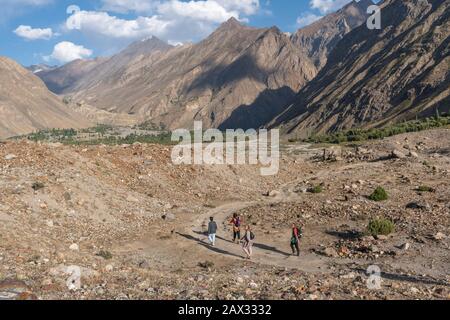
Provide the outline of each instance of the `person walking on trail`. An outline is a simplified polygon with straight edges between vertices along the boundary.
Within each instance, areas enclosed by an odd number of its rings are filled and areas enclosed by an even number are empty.
[[[295,225],[297,224],[293,224],[292,227],[291,246],[292,251],[293,255],[301,256],[300,255],[299,244],[301,236],[302,236],[302,232],[300,228]]]
[[[253,232],[252,231],[250,226],[247,226],[245,230],[245,234],[243,238],[241,239],[242,243],[242,248],[244,252],[247,256],[247,259],[251,259],[253,252],[252,250],[253,246],[253,242],[255,238],[255,236]]]
[[[218,227],[217,228],[217,223],[215,222],[213,217],[211,217],[208,226],[208,237],[209,241],[212,246],[215,246],[216,235]]]
[[[235,212],[233,215],[232,221],[231,219],[230,224],[232,224],[233,232],[233,242],[234,244],[237,240],[238,244],[241,238],[241,219]]]

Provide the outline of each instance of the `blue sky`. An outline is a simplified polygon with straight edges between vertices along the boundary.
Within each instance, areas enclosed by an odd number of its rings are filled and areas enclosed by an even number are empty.
[[[2,11],[0,18],[0,55],[8,56],[24,65],[43,63],[54,65],[66,63],[77,58],[92,58],[98,56],[107,56],[115,53],[134,41],[154,35],[173,44],[198,41],[204,38],[220,24],[232,16],[252,26],[265,27],[275,25],[284,31],[291,32],[316,19],[341,7],[351,0],[176,0],[38,0],[0,0]],[[67,13],[67,8],[75,4],[71,13]]]

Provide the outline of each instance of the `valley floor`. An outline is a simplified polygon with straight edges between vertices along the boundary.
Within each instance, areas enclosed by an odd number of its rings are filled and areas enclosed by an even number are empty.
[[[279,176],[261,178],[258,166],[173,166],[170,159],[170,147],[141,144],[118,146],[65,146],[58,144],[21,141],[0,144],[0,299],[334,299],[450,299],[450,178],[450,129],[443,129],[397,136],[352,147],[322,147],[297,144],[284,145]],[[256,233],[253,260],[245,260],[240,246],[231,242],[230,216],[237,211]],[[389,236],[376,238],[364,235],[369,219],[385,216],[395,222],[396,230]],[[300,246],[301,257],[292,257],[290,249],[290,227],[293,222],[302,224],[304,233]],[[210,247],[204,234],[207,220],[214,216],[219,226],[217,247]],[[381,288],[369,290],[367,270],[372,266],[380,268]],[[384,187],[389,195],[388,201],[374,202],[367,198],[378,185]],[[70,280],[75,278],[78,267],[81,272],[81,289],[69,291]],[[310,193],[307,189],[322,184],[322,193]],[[323,160],[324,148],[333,156],[334,161]],[[429,186],[433,192],[418,192],[418,186]]]

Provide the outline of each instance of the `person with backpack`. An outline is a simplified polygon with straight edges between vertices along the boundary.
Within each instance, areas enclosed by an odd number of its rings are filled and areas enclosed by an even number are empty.
[[[296,224],[293,224],[292,227],[291,246],[291,248],[294,256],[295,255],[300,256],[299,243],[302,236],[302,232],[301,228],[297,227]]]
[[[245,230],[246,230],[244,237],[241,239],[242,243],[242,248],[244,252],[247,256],[247,259],[251,259],[253,252],[252,250],[253,246],[253,242],[255,238],[255,236],[253,232],[252,231],[250,226],[247,226]]]
[[[237,240],[238,244],[241,238],[241,218],[235,213],[234,212],[232,220],[230,222],[231,226],[232,224],[233,232],[233,242],[234,244]]]
[[[215,246],[216,235],[218,227],[217,226],[216,222],[215,222],[213,217],[211,217],[208,226],[208,237],[209,241],[212,246]]]

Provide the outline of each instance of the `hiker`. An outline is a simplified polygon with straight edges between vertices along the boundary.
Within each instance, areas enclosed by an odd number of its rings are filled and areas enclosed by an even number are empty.
[[[215,246],[215,242],[217,230],[218,228],[216,222],[215,222],[213,217],[211,217],[208,226],[208,237],[209,241],[212,246]]]
[[[297,227],[295,223],[292,226],[291,246],[291,248],[294,256],[295,255],[300,256],[299,244],[302,233],[301,228]]]
[[[255,237],[254,233],[251,231],[251,227],[249,226],[247,226],[245,230],[245,234],[243,238],[241,239],[242,243],[242,248],[244,252],[247,256],[247,259],[251,259],[253,253],[252,249],[253,245],[253,240],[254,242]]]
[[[234,244],[237,240],[238,244],[241,238],[241,219],[235,212],[233,215],[232,221],[231,219],[230,224],[232,224],[233,230],[233,242]]]

